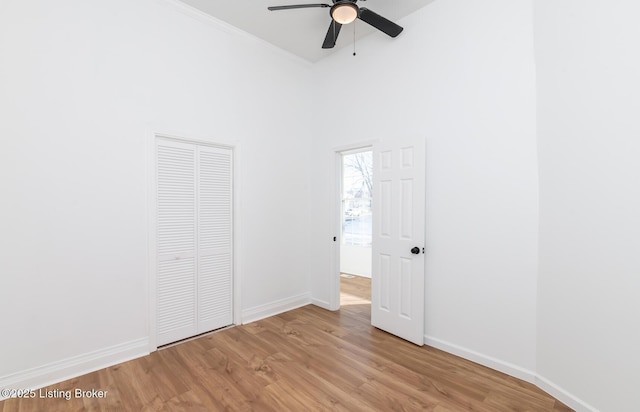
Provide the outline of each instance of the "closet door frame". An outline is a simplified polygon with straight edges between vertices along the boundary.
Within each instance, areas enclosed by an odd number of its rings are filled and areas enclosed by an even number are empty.
[[[238,178],[240,145],[232,142],[223,142],[205,137],[184,137],[187,133],[181,134],[152,131],[147,133],[146,145],[147,159],[147,189],[146,193],[147,203],[147,233],[148,237],[147,270],[147,284],[148,292],[146,298],[148,311],[147,324],[149,352],[157,351],[157,277],[158,273],[157,260],[157,200],[156,196],[157,174],[157,141],[160,139],[196,145],[229,149],[232,153],[232,255],[232,273],[233,325],[242,324],[241,313],[241,270],[238,250],[240,221],[238,212],[240,183]]]

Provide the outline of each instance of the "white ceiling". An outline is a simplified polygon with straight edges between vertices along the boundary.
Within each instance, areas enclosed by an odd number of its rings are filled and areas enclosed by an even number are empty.
[[[237,0],[180,0],[184,3],[281,48],[311,62],[317,61],[338,49],[353,44],[354,23],[342,27],[335,49],[322,49],[321,47],[330,23],[329,8],[314,8],[274,11],[267,10],[267,6],[316,3],[333,3],[330,1],[306,0],[251,0],[247,1]],[[357,5],[367,8],[388,19],[395,22],[432,2],[433,0],[360,0]],[[394,41],[390,37],[359,20],[355,20],[356,39],[371,34],[379,36],[387,41]],[[401,36],[411,35],[411,28],[405,27]]]

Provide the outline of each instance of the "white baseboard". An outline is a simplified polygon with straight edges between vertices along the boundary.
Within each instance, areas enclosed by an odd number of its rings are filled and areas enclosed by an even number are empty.
[[[337,310],[340,308],[332,308],[330,303],[329,302],[313,298],[311,300],[311,304],[312,304],[326,310],[333,311]]]
[[[21,389],[37,389],[77,377],[101,369],[149,354],[149,345],[147,337],[131,341],[68,358],[16,373],[0,377],[0,388]],[[0,400],[5,399],[0,396]]]
[[[578,412],[599,412],[597,409],[578,398],[547,379],[538,375],[534,382],[538,387],[565,404]]]
[[[535,385],[552,396],[578,412],[599,412],[598,410],[570,393],[559,386],[529,370],[507,362],[480,353],[436,338],[430,337],[425,335],[425,344],[474,362],[509,375],[531,383]]]
[[[436,338],[430,337],[425,335],[425,344],[474,362],[509,375],[531,383],[535,383],[536,374],[532,371],[504,361],[480,353]]]
[[[246,324],[291,310],[304,306],[311,303],[311,300],[308,293],[294,296],[269,303],[251,308],[246,309],[242,311],[242,324]]]

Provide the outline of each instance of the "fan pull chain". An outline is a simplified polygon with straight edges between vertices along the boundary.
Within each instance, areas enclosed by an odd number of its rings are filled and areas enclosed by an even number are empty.
[[[354,19],[353,26],[353,56],[356,56],[356,51],[355,47],[356,39],[356,22]]]

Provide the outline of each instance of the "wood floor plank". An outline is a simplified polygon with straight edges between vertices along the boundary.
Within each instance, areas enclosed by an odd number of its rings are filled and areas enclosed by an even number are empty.
[[[48,387],[42,390],[106,390],[107,398],[53,399],[49,398],[11,399],[0,402],[0,412],[41,411],[257,411],[264,412],[297,411],[411,411],[456,412],[470,410],[482,412],[531,411],[567,412],[572,410],[533,385],[431,347],[419,347],[372,327],[370,321],[370,280],[356,277],[341,279],[344,303],[339,311],[332,312],[310,305],[253,323],[217,332],[162,349],[147,356],[104,369]]]

